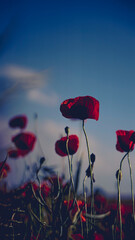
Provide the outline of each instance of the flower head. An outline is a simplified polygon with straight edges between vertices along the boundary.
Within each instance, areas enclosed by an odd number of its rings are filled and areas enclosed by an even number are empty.
[[[27,154],[34,149],[35,144],[36,140],[36,136],[33,133],[29,132],[24,132],[26,133],[21,133],[17,135],[12,138],[12,142],[14,142],[15,146],[20,150],[19,152],[21,156],[23,156]]]
[[[26,116],[24,115],[18,115],[20,116],[16,116],[11,119],[10,118],[9,125],[11,128],[15,128],[20,127],[18,128],[24,129],[26,127],[27,123],[27,121],[28,121]]]
[[[76,119],[82,119],[80,120],[90,119],[88,118],[98,120],[99,116],[99,101],[94,98],[90,96],[79,96],[81,97],[71,98],[66,100],[61,103],[60,110],[63,116],[67,118]]]
[[[134,148],[134,145],[132,140],[131,142],[131,137],[134,132],[133,130],[128,131],[122,130],[118,130],[117,132],[116,130],[117,140],[116,149],[121,152],[128,152],[130,150],[131,152]]]
[[[55,146],[55,150],[57,154],[63,157],[68,155],[67,151],[66,146],[67,137],[62,137],[60,140],[56,141]],[[77,135],[70,135],[69,137],[68,146],[69,154],[72,155],[76,153],[79,147],[79,139]]]

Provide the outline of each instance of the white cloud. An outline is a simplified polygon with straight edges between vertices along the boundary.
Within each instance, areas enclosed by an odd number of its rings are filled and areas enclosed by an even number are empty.
[[[52,93],[47,95],[47,94],[40,91],[41,90],[34,89],[32,91],[31,89],[28,93],[28,99],[35,102],[42,104],[46,106],[54,106],[56,105],[58,101],[58,97],[56,93]]]
[[[13,83],[18,85],[24,88],[25,89],[33,88],[37,87],[41,87],[46,81],[45,76],[47,75],[47,71],[44,71],[39,73],[32,70],[15,65],[7,65],[5,66],[0,68],[0,78],[4,77],[5,78],[13,82]]]

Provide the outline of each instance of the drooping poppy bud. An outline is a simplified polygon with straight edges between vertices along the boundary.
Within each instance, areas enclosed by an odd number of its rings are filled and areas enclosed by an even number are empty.
[[[94,153],[93,153],[90,155],[91,163],[94,164],[96,157]]]
[[[119,168],[116,172],[116,179],[120,178],[119,179],[120,182],[122,178],[122,172]]]
[[[41,157],[40,160],[40,167],[45,161],[45,157]]]
[[[65,127],[65,132],[67,135],[68,137],[69,135],[70,129],[67,125],[67,127]]]

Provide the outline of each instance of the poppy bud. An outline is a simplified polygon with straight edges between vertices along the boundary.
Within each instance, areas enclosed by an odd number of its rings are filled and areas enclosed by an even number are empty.
[[[94,163],[96,158],[95,154],[92,153],[90,156],[90,158],[93,165]]]
[[[41,157],[40,160],[40,166],[45,162],[45,158],[43,157]]]
[[[122,177],[122,172],[119,168],[116,172],[116,178],[117,180],[119,176],[119,181],[121,181]]]
[[[68,137],[69,135],[70,129],[67,125],[65,128],[65,132],[67,135]]]

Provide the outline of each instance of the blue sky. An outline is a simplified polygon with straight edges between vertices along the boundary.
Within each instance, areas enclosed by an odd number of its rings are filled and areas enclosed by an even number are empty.
[[[134,66],[135,60],[135,4],[131,1],[101,1],[97,0],[93,1],[53,1],[49,0],[41,1],[11,1],[3,0],[0,4],[0,33],[2,37],[0,44],[0,75],[1,123],[1,141],[4,147],[5,142],[11,140],[3,140],[3,128],[10,132],[8,128],[8,119],[16,114],[25,113],[30,120],[29,128],[33,128],[33,114],[37,111],[39,118],[39,138],[42,139],[44,151],[48,158],[48,163],[54,164],[54,157],[59,164],[58,158],[56,155],[54,149],[50,153],[49,149],[54,147],[55,140],[63,133],[64,126],[69,125],[74,133],[80,133],[80,123],[71,121],[63,118],[59,110],[60,103],[65,99],[80,96],[90,95],[98,99],[100,103],[100,114],[99,121],[88,120],[86,124],[86,128],[89,138],[91,149],[97,156],[95,167],[96,185],[102,187],[108,192],[115,192],[115,172],[119,166],[119,162],[123,155],[115,150],[116,138],[115,131],[119,129],[130,130],[135,130],[135,113],[134,109],[135,103],[134,95],[135,87],[135,70]],[[123,193],[130,193],[128,170],[126,165],[125,165],[122,189]],[[87,166],[87,159],[85,159],[83,165],[83,172]],[[131,158],[134,162],[135,155],[133,151]],[[85,152],[85,145],[82,150]],[[47,135],[43,137],[43,132]]]

